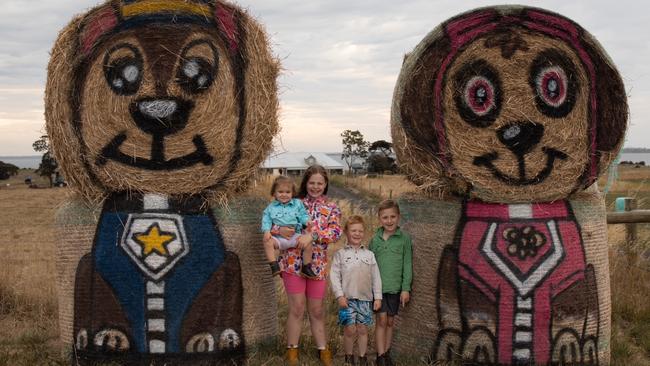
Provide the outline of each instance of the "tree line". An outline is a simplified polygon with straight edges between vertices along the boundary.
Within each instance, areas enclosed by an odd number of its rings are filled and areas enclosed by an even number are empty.
[[[384,140],[378,140],[371,143],[365,140],[363,134],[357,130],[346,130],[341,133],[343,148],[341,156],[348,168],[348,174],[351,174],[354,166],[357,159],[365,159],[366,165],[366,171],[370,173],[382,173],[387,172],[396,173],[398,169],[393,156],[392,143]]]

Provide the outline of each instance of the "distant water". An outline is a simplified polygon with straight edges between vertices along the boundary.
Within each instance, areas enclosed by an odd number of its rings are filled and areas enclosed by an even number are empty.
[[[26,168],[37,169],[41,161],[42,156],[38,155],[34,156],[0,156],[0,161],[7,163],[12,164],[20,168]]]
[[[621,156],[620,161],[631,161],[635,163],[639,162],[644,161],[646,165],[650,165],[650,153],[623,153]]]

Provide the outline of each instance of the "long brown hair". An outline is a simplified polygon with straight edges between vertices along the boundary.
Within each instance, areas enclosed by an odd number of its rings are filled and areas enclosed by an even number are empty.
[[[302,199],[307,196],[307,183],[313,174],[320,174],[324,179],[326,184],[323,192],[323,196],[327,194],[329,186],[329,179],[328,174],[326,169],[320,165],[311,165],[305,172],[302,179],[299,192],[298,197]]]

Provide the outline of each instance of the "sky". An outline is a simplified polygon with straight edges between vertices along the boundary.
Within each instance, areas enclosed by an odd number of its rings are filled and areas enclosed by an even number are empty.
[[[359,130],[370,142],[381,139],[390,140],[389,118],[393,89],[401,67],[403,55],[413,49],[428,32],[450,17],[479,6],[502,4],[494,1],[404,0],[400,1],[366,0],[243,0],[237,2],[264,24],[271,38],[273,51],[282,61],[283,71],[279,80],[281,107],[280,122],[282,131],[275,141],[275,151],[322,151],[333,152],[341,150],[341,132],[346,129]],[[98,4],[98,0],[46,0],[40,1],[0,0],[3,17],[0,27],[0,156],[37,155],[30,145],[44,132],[43,95],[49,52],[58,33],[74,16]],[[549,0],[518,2],[551,10],[573,19],[597,38],[614,61],[625,82],[630,112],[630,125],[625,147],[650,147],[650,70],[646,65],[650,59],[650,5],[643,1],[581,1]]]

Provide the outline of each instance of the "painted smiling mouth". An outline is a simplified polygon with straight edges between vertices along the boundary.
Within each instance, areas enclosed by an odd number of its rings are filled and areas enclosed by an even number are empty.
[[[498,169],[493,162],[499,157],[497,152],[488,153],[474,158],[473,164],[477,166],[483,166],[489,169],[496,178],[510,185],[534,185],[543,182],[551,173],[554,167],[554,163],[556,159],[566,160],[567,156],[566,154],[558,150],[551,148],[543,147],[542,150],[547,156],[545,167],[533,178],[526,178],[526,168],[524,158],[525,154],[517,154],[519,177],[515,178],[505,174]]]
[[[100,166],[105,165],[109,159],[130,166],[150,170],[176,170],[192,166],[201,163],[208,165],[212,163],[214,159],[207,151],[205,143],[200,135],[196,135],[192,141],[195,146],[195,151],[184,156],[166,160],[163,152],[155,148],[155,146],[162,143],[162,136],[154,136],[152,159],[147,159],[130,156],[120,151],[120,147],[127,138],[126,132],[118,135],[102,149],[101,153],[96,160],[96,164]]]

